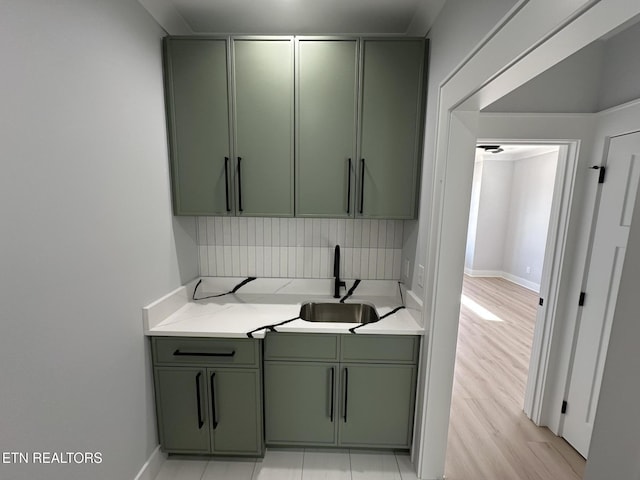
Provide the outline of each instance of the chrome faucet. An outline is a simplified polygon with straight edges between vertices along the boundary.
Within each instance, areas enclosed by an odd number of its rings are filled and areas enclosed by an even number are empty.
[[[333,271],[334,279],[334,293],[333,298],[340,298],[340,287],[346,287],[346,282],[340,280],[340,246],[336,244],[334,252],[334,273]]]

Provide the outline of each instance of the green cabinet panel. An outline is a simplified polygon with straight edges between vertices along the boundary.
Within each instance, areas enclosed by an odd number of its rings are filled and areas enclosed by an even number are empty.
[[[362,446],[392,448],[406,448],[410,447],[413,418],[415,383],[415,367],[402,365],[381,365],[341,364],[341,381],[342,389],[339,440],[341,446]]]
[[[154,361],[157,364],[180,366],[178,365],[219,366],[258,367],[260,360],[260,347],[257,340],[232,338],[207,338],[171,337],[152,337]]]
[[[336,399],[336,388],[338,364],[325,363],[265,362],[264,369],[265,397],[265,428],[266,442],[271,445],[336,445],[337,408]]]
[[[233,39],[233,59],[236,175],[237,179],[237,214],[251,216],[294,216],[293,160],[294,130],[293,114],[294,110],[294,52],[292,39]]]
[[[161,367],[155,369],[155,387],[160,441],[164,450],[180,453],[208,453],[210,449],[209,424],[208,422],[206,373],[204,369]]]
[[[389,335],[341,335],[341,362],[386,363],[417,363],[419,339],[415,336]]]
[[[423,39],[373,39],[363,41],[363,68],[361,92],[362,100],[361,123],[361,145],[358,166],[358,196],[357,215],[364,217],[387,218],[415,218],[422,131],[423,93],[423,71],[425,44]]]
[[[232,187],[230,155],[228,77],[227,60],[227,40],[167,38],[165,42],[165,57],[167,98],[173,192],[174,214],[179,215],[226,215],[232,211]]]
[[[229,455],[233,454],[258,456],[262,454],[262,422],[261,383],[260,372],[256,370],[232,368],[228,369],[212,369],[208,371],[209,381],[208,386],[209,390],[212,445],[212,453]]]
[[[264,341],[265,359],[270,360],[327,361],[338,361],[339,340],[340,336],[328,334],[268,333]]]
[[[340,217],[352,216],[354,211],[355,187],[357,94],[358,46],[357,40],[328,40],[300,39],[297,44],[296,122],[297,128],[296,197],[296,216],[317,216]]]

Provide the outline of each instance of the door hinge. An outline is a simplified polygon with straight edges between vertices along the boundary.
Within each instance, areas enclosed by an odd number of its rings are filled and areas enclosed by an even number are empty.
[[[543,306],[544,302],[544,299],[543,298],[539,298],[539,306]]]
[[[565,399],[562,403],[561,412],[561,414],[566,414],[567,410],[568,404],[566,400]]]
[[[579,306],[584,306],[586,293],[585,292],[581,292],[579,298]]]
[[[599,170],[599,174],[598,183],[600,184],[604,183],[605,177],[606,167],[602,166],[594,166],[590,168],[594,169]]]

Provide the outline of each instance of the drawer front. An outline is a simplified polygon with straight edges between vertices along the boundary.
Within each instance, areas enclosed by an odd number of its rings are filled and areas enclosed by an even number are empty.
[[[274,333],[268,333],[265,338],[265,359],[270,360],[288,360],[311,361],[338,361],[338,335],[318,334]]]
[[[152,343],[154,363],[158,365],[165,364],[174,365],[233,366],[252,367],[259,368],[259,350],[260,346],[259,340],[249,339],[194,338],[172,337],[152,337]]]
[[[341,351],[340,362],[349,362],[386,363],[404,363],[413,364],[417,363],[419,342],[419,337],[415,336],[387,335],[343,335],[341,338]]]

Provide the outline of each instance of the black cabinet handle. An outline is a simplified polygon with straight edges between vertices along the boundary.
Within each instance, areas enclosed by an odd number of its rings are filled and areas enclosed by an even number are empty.
[[[344,369],[345,373],[344,400],[344,402],[343,416],[345,424],[347,421],[347,413],[348,391],[348,368]]]
[[[204,423],[202,416],[201,396],[200,389],[200,378],[202,374],[202,372],[198,372],[196,376],[196,385],[197,405],[198,425],[198,429],[201,429],[203,427]]]
[[[238,209],[241,213],[243,211],[242,200],[242,190],[241,169],[241,162],[242,158],[237,156],[238,183],[238,198],[239,200]]]
[[[215,373],[212,373],[210,379],[211,389],[212,417],[213,429],[215,430],[217,427],[218,423],[216,410],[216,406],[215,383]]]
[[[335,367],[331,367],[330,371],[331,371],[331,377],[330,383],[331,381],[330,396],[331,394],[330,401],[330,417],[332,424],[334,420],[334,393]]]
[[[360,199],[360,206],[359,213],[363,215],[364,194],[365,169],[365,160],[363,157],[361,160],[361,178]]]
[[[352,159],[350,157],[348,160],[348,177],[347,198],[347,211],[348,215],[350,213],[351,183],[351,181]]]
[[[201,356],[224,357],[233,357],[235,354],[235,350],[228,352],[183,352],[178,349],[172,354],[175,356]]]
[[[228,169],[229,163],[229,157],[225,157],[225,187],[226,207],[226,211],[229,212],[231,211],[230,205],[229,190],[229,173]]]

